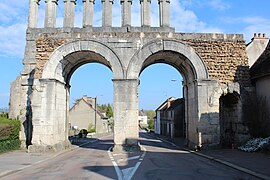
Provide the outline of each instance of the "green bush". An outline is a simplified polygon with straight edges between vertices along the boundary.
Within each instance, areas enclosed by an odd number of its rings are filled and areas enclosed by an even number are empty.
[[[0,120],[0,153],[6,152],[12,150],[18,149],[20,146],[19,134],[20,128],[20,121],[16,120],[11,120],[4,118],[1,117]]]
[[[8,151],[15,150],[20,148],[20,140],[18,139],[14,139],[16,140],[10,140],[0,141],[0,153],[3,153]]]
[[[93,133],[96,132],[94,125],[91,123],[89,123],[87,132],[89,133]]]
[[[154,121],[155,120],[151,119],[149,120],[148,121],[148,127],[150,130],[154,130]]]

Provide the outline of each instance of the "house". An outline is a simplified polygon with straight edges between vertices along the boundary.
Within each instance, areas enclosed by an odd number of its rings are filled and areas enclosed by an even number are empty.
[[[270,62],[270,42],[268,39],[268,44],[264,51],[253,65],[250,70],[250,73],[252,82],[255,86],[256,95],[257,99],[257,105],[260,109],[260,112],[265,114],[263,116],[265,121],[269,121],[267,122],[259,122],[264,124],[264,128],[268,128],[266,130],[269,136],[270,134],[270,118],[269,120],[270,112]]]
[[[109,124],[108,119],[105,114],[100,112],[97,108],[97,105],[96,98],[86,97],[88,96],[83,96],[82,98],[78,99],[74,105],[69,111],[69,127],[73,129],[79,129],[77,130],[85,129],[89,131],[90,130],[95,130],[97,134],[98,133],[103,133],[110,132],[112,128],[107,124]]]
[[[178,137],[184,137],[185,135],[184,111],[184,100],[183,98],[175,99],[174,97],[170,97],[165,101],[156,109],[156,113],[155,124],[154,123],[155,129],[155,133],[167,136],[171,138]]]
[[[146,114],[142,109],[140,112],[139,110],[138,123],[139,121],[139,126],[142,127],[148,126],[148,118]]]

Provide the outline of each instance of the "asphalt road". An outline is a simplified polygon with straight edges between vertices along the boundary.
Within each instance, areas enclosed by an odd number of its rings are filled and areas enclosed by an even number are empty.
[[[152,137],[145,133],[140,133],[140,143],[142,146],[143,151],[135,153],[127,153],[113,152],[109,151],[113,144],[113,137],[111,136],[104,137],[95,142],[89,143],[79,148],[62,154],[52,159],[5,177],[2,179],[15,180],[33,180],[42,179],[51,180],[58,179],[63,180],[70,179],[92,179],[96,180],[103,179],[124,179],[122,180],[135,179],[141,180],[148,179],[154,180],[195,179],[246,179],[256,179],[256,178],[242,172],[233,169],[215,162],[190,153],[186,151],[178,150],[173,146]]]

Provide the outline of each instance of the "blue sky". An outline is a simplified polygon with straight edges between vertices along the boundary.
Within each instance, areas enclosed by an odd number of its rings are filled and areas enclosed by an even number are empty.
[[[270,0],[262,0],[258,1],[250,0],[171,0],[171,26],[175,27],[177,32],[190,32],[194,33],[198,32],[229,33],[239,33],[244,34],[244,38],[248,43],[252,37],[254,32],[267,33],[270,37],[270,15],[269,10],[270,4]],[[8,107],[10,82],[14,80],[19,74],[23,67],[22,62],[25,45],[25,31],[27,26],[28,6],[28,0],[1,0],[0,5],[0,82],[0,108],[4,107]],[[153,65],[143,71],[140,78],[141,84],[139,88],[139,108],[150,109],[154,109],[165,99],[170,96],[181,97],[181,77],[175,69],[166,65]],[[85,94],[92,96],[97,96],[101,103],[111,103],[113,99],[112,75],[109,69],[104,66],[96,64],[88,64],[78,69],[73,76],[71,82],[71,101]],[[138,0],[133,0],[132,15],[132,25],[136,26],[140,26],[140,10]],[[120,26],[120,16],[121,14],[119,2],[115,0],[113,7],[113,26]],[[94,23],[95,26],[101,26],[101,0],[96,0]],[[158,9],[157,0],[152,0],[151,6],[152,10],[152,26],[158,26]],[[82,10],[81,1],[79,0],[76,9],[75,25],[80,27],[82,19]],[[60,0],[57,12],[57,26],[61,27],[63,19],[63,2]],[[39,23],[39,27],[42,27],[45,12],[44,9],[44,0],[41,0],[40,4]],[[85,86],[85,84],[93,84],[96,86]],[[177,81],[170,81],[175,78]],[[86,77],[96,77],[94,78],[84,78]]]

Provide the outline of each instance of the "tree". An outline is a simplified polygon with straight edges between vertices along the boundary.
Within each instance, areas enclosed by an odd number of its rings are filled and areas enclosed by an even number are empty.
[[[110,104],[108,104],[106,112],[106,116],[109,118],[113,117],[113,112],[112,108]]]
[[[147,109],[146,114],[149,120],[153,120],[156,115],[156,112],[153,110],[148,110]]]

